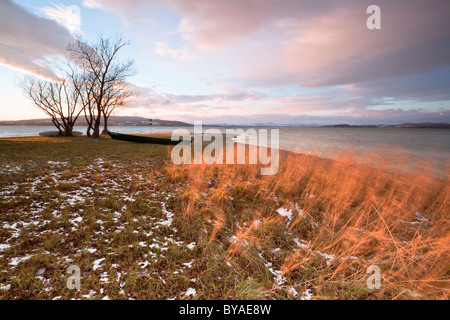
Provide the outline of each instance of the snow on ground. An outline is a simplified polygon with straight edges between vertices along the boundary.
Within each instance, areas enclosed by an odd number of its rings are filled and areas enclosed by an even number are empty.
[[[162,211],[166,214],[167,219],[162,221],[158,222],[159,225],[164,226],[168,226],[170,227],[172,223],[174,214],[166,209],[166,203],[162,202],[161,203],[162,207]]]
[[[0,252],[7,249],[11,247],[10,245],[6,244],[0,244]]]
[[[172,197],[170,193],[158,192],[144,193],[149,208],[159,208],[157,216],[143,215],[127,220],[129,208],[144,191],[154,187],[155,183],[145,175],[130,173],[127,169],[121,170],[123,166],[109,162],[106,168],[104,159],[98,159],[91,165],[87,165],[80,171],[69,167],[69,162],[49,161],[47,171],[37,176],[31,176],[3,186],[0,190],[0,202],[6,204],[16,202],[20,204],[5,215],[0,217],[0,230],[5,236],[0,239],[0,253],[7,258],[4,273],[8,274],[36,255],[36,259],[52,259],[57,266],[68,266],[75,263],[83,254],[92,257],[90,266],[102,286],[116,281],[121,289],[120,294],[127,296],[124,280],[127,274],[118,263],[110,264],[110,258],[118,255],[114,248],[115,240],[107,235],[117,234],[118,238],[132,223],[136,229],[132,231],[137,241],[130,241],[130,248],[141,248],[148,251],[136,263],[144,272],[149,272],[151,265],[159,260],[164,261],[166,253],[172,245],[184,248],[189,251],[195,250],[196,242],[183,242],[177,235],[177,231],[173,226],[175,214],[168,209],[168,200]],[[35,243],[53,236],[61,236],[57,245],[66,248],[64,252],[42,250],[40,245],[25,251],[23,245],[25,238]],[[97,226],[93,236],[84,248],[67,241],[74,233],[84,230],[89,223]],[[53,292],[52,280],[47,278],[48,268],[40,268],[33,271],[37,281],[41,281],[42,291]],[[173,274],[187,273],[196,261],[192,259],[179,263],[178,269],[173,270]],[[101,286],[100,292],[93,290],[85,291],[81,297],[88,299],[106,297]],[[86,207],[91,207],[93,203],[100,212],[90,223],[86,216]],[[0,167],[0,174],[14,174],[20,172],[22,167]],[[125,203],[117,211],[100,204],[114,198],[114,203]],[[9,290],[14,276],[7,277],[5,283],[0,283],[0,290]],[[194,296],[195,293],[191,287],[187,292],[187,296]],[[111,277],[110,268],[117,269],[116,276]],[[102,175],[100,180],[93,179],[95,174]],[[58,299],[62,297],[53,295],[49,298]],[[161,281],[165,281],[162,276],[158,275]],[[164,233],[164,237],[154,235]]]
[[[20,263],[29,259],[33,256],[28,254],[22,257],[16,257],[12,258],[9,264],[12,266],[16,266]]]
[[[6,285],[1,285],[0,283],[0,290],[6,290],[4,291],[9,290],[10,290],[11,286],[10,284]]]
[[[15,166],[5,165],[0,167],[0,174],[6,174],[4,175],[13,174],[21,173],[23,169],[22,166]]]
[[[291,222],[293,214],[292,210],[290,210],[283,208],[279,208],[278,210],[277,208],[277,213],[282,216],[285,217],[287,217],[288,221]]]
[[[287,280],[286,278],[282,276],[282,271],[280,270],[274,270],[272,263],[265,260],[262,254],[262,253],[259,254],[260,258],[264,261],[264,264],[265,266],[274,277],[274,281],[276,285],[276,286],[280,286],[284,284]]]
[[[98,259],[94,261],[93,265],[93,269],[94,271],[100,268],[101,266],[102,268],[101,263],[106,259],[104,258],[100,258],[102,259]]]
[[[302,294],[300,298],[302,300],[311,300],[312,296],[313,296],[311,292],[311,289],[309,288],[307,288]]]
[[[196,294],[196,289],[192,288],[188,288],[186,292],[185,291],[185,296],[195,296]]]
[[[74,233],[79,232],[90,223],[89,228],[95,227],[92,238],[84,247],[67,245],[69,251],[64,253],[44,251],[44,255],[51,257],[59,264],[70,265],[84,254],[89,256],[91,269],[98,279],[101,286],[116,282],[120,288],[120,293],[128,298],[125,285],[127,274],[118,263],[110,263],[110,259],[120,254],[114,250],[114,243],[125,233],[130,234],[129,228],[132,224],[136,229],[131,232],[135,240],[131,240],[128,246],[129,250],[141,249],[147,252],[134,262],[141,272],[148,274],[153,264],[166,259],[166,255],[171,246],[184,247],[189,251],[193,251],[197,244],[193,242],[185,242],[178,238],[177,231],[173,226],[175,214],[169,210],[170,193],[150,191],[144,195],[148,209],[158,209],[156,216],[144,215],[128,219],[130,208],[138,202],[143,190],[152,190],[154,183],[141,174],[133,174],[125,170],[120,172],[120,165],[109,163],[106,169],[104,159],[97,159],[94,164],[86,166],[82,172],[68,168],[68,162],[49,161],[50,172],[36,177],[29,177],[22,181],[8,184],[0,190],[0,201],[7,203],[14,201],[23,201],[24,205],[17,207],[14,218],[10,220],[0,217],[0,231],[7,231],[7,236],[0,239],[0,253],[5,254],[13,252],[21,247],[23,233],[34,239],[39,239],[50,234],[61,237],[59,241],[63,243]],[[287,280],[273,263],[260,252],[260,257],[273,278],[274,286],[279,287],[286,286]],[[8,259],[7,273],[38,254],[39,249],[27,251],[19,250],[16,256]],[[337,258],[332,254],[313,251],[309,242],[293,238],[298,248],[323,257],[328,265]],[[279,208],[275,212],[286,220],[288,225],[298,216],[303,216],[303,211],[295,205],[295,209]],[[195,266],[195,259],[190,258],[180,262],[171,272],[188,276],[189,269]],[[82,297],[86,299],[108,298],[102,286],[97,290],[84,291]],[[36,278],[42,283],[43,290],[52,291],[52,284],[44,267],[42,274],[36,274]],[[311,289],[307,289],[301,293],[292,287],[287,291],[295,298],[312,299]],[[230,242],[243,247],[249,246],[247,240],[237,234],[231,236]],[[100,212],[91,222],[86,217],[88,209],[93,205],[100,207]],[[197,294],[195,288],[189,288],[180,296],[193,297]],[[2,167],[0,172],[17,173],[21,168],[8,168]],[[9,290],[11,283],[0,284],[0,290]],[[164,275],[155,271],[155,276],[165,283]],[[426,221],[418,212],[415,216],[418,221]],[[112,207],[101,207],[102,201],[107,201]],[[259,219],[252,222],[256,227],[262,223]],[[93,174],[102,175],[100,180],[93,179]],[[111,170],[118,170],[120,174],[111,175]],[[66,225],[57,224],[63,220],[68,221]],[[279,252],[281,248],[275,248],[272,253]],[[165,236],[155,236],[164,231]],[[226,261],[227,267],[232,267],[231,263]],[[242,229],[237,222],[237,231]],[[50,197],[40,197],[50,193]],[[197,278],[187,278],[194,282]],[[249,227],[245,222],[243,227]],[[52,298],[59,299],[59,295]]]

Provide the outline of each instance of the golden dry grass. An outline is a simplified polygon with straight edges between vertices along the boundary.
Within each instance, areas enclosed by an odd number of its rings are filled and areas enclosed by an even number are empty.
[[[198,215],[212,224],[209,242],[223,238],[225,234],[235,239],[227,249],[230,259],[236,256],[245,257],[251,266],[261,264],[260,254],[279,248],[284,249],[280,264],[281,276],[288,277],[290,285],[307,283],[314,287],[315,296],[321,297],[362,298],[366,297],[392,299],[421,297],[448,298],[449,284],[450,239],[449,234],[450,190],[448,175],[438,178],[412,172],[405,173],[402,167],[397,167],[387,158],[365,159],[364,163],[378,163],[376,168],[361,164],[351,154],[343,155],[335,161],[304,155],[282,152],[280,156],[280,169],[276,176],[260,176],[260,165],[196,165],[170,166],[165,170],[173,182],[183,181],[187,186],[180,201],[186,216]],[[369,265],[377,265],[381,268],[382,288],[377,291],[364,290]],[[291,210],[292,220],[288,221],[276,211],[280,208]],[[300,245],[294,246],[289,243],[293,240]],[[351,291],[356,288],[357,294]]]

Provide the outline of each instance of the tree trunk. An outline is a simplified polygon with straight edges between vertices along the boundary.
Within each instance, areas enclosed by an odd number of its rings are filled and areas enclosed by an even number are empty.
[[[100,132],[101,116],[102,116],[101,112],[101,108],[99,106],[97,109],[97,116],[95,119],[93,130],[93,137],[94,139],[98,139],[100,136]]]
[[[98,139],[100,136],[100,126],[102,114],[101,103],[102,102],[97,102],[97,117],[95,117],[93,129],[93,136],[91,136],[95,139]],[[101,99],[99,100],[101,101]]]
[[[92,133],[91,135],[91,130],[93,129],[92,125],[93,123],[92,114],[89,119],[86,117],[88,127],[86,133],[87,136],[90,137],[91,137]]]
[[[89,106],[85,108],[85,117],[88,128],[87,127],[86,135],[89,137],[91,137],[91,131],[93,128],[93,117],[91,109],[91,107]]]
[[[108,118],[105,113],[103,117],[104,119],[104,127],[102,133],[102,134],[106,134],[108,130]]]
[[[64,134],[64,136],[71,137],[73,137],[73,126],[72,124],[68,124],[65,129]]]
[[[95,122],[93,130],[93,138],[96,139],[100,137],[100,119],[102,118],[98,117]]]

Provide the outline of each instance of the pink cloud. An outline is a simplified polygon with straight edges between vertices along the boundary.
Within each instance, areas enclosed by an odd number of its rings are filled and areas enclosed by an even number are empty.
[[[49,67],[48,60],[65,54],[67,44],[74,39],[68,30],[53,20],[39,17],[29,12],[14,2],[8,0],[0,2],[0,63],[11,68],[32,73],[36,73],[39,71],[49,74],[53,73],[52,69]]]
[[[233,1],[168,0],[183,16],[180,26],[180,30],[184,38],[202,48],[211,49],[223,46],[236,44],[232,48],[241,57],[237,72],[241,77],[268,83],[297,83],[308,86],[332,86],[371,80],[418,74],[450,64],[450,29],[447,24],[450,19],[450,7],[446,0],[434,0],[426,1],[418,0],[379,2],[382,9],[382,29],[373,31],[366,28],[367,7],[375,2],[371,0],[319,1]]]
[[[284,1],[260,0],[251,0],[247,1],[233,0],[226,1],[214,0],[210,1],[192,0],[188,1],[178,0],[173,0],[172,3],[184,17],[181,21],[180,26],[180,30],[184,39],[193,42],[199,47],[205,49],[214,49],[228,44],[234,41],[242,39],[258,31],[266,23],[274,19],[279,12],[284,11],[284,6],[288,2]]]
[[[364,1],[353,2],[351,6],[346,6],[318,16],[306,26],[303,24],[298,27],[298,36],[283,48],[284,61],[294,75],[298,75],[299,82],[305,85],[318,86],[338,85],[363,81],[417,74],[450,64],[450,47],[448,43],[450,36],[450,29],[445,27],[450,19],[450,8],[446,1],[434,0],[425,2],[412,0],[382,3],[382,30],[368,30],[365,26],[366,15],[362,14],[368,2]]]
[[[234,72],[236,76],[261,84],[282,84],[295,83],[308,86],[332,86],[422,73],[450,64],[450,29],[447,24],[450,19],[450,7],[447,0],[409,0],[397,1],[349,0],[345,1],[329,0],[316,1],[300,0],[228,0],[155,0],[150,2],[142,0],[133,0],[131,4],[123,1],[85,0],[86,5],[103,8],[116,12],[122,16],[141,10],[151,4],[165,4],[180,15],[179,30],[181,38],[202,49],[228,48],[236,57]],[[380,4],[382,12],[382,30],[370,30],[366,29],[367,7],[373,4]]]
[[[82,34],[81,29],[81,21],[80,8],[75,5],[68,6],[57,4],[53,4],[53,6],[48,6],[41,9],[49,19],[55,20],[59,24],[67,28],[71,33],[76,34]]]
[[[225,46],[237,40],[244,39],[249,36],[268,26],[277,25],[280,29],[290,19],[300,19],[310,13],[319,11],[325,6],[306,0],[231,0],[227,1],[219,0],[155,0],[151,1],[145,0],[132,0],[127,2],[116,0],[83,0],[83,6],[90,8],[99,8],[114,12],[126,19],[130,19],[150,6],[164,4],[170,7],[181,16],[179,30],[184,39],[194,43],[199,47],[205,49],[213,49]],[[325,0],[329,2],[334,0]]]
[[[155,42],[154,52],[163,57],[169,56],[176,59],[180,59],[183,61],[187,61],[196,59],[196,57],[194,56],[189,48],[185,47],[180,48],[176,49],[170,48],[166,43],[162,42]]]

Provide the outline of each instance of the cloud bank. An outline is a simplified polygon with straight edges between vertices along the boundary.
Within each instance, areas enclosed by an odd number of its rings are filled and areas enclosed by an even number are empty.
[[[31,13],[12,1],[8,0],[4,0],[0,2],[0,64],[29,73],[36,73],[39,71],[45,73],[52,74],[53,72],[49,64],[49,60],[55,57],[64,55],[68,43],[74,39],[69,30],[53,20],[39,17]]]
[[[59,4],[53,4],[53,6],[47,6],[41,9],[48,18],[55,21],[69,30],[73,34],[77,34],[82,35],[81,28],[81,21],[80,8],[75,5],[67,6]]]
[[[232,45],[244,40],[248,42],[257,41],[254,37],[259,34],[265,35],[259,41],[270,38],[270,49],[280,61],[274,64],[264,59],[265,55],[250,51],[243,55],[242,64],[252,58],[256,70],[246,69],[247,73],[241,75],[256,81],[286,83],[293,82],[308,86],[334,86],[371,80],[419,74],[450,64],[450,29],[447,24],[450,19],[450,7],[447,0],[417,0],[395,1],[351,0],[340,1],[334,0],[311,1],[307,0],[207,0],[174,0],[156,1],[152,3],[165,3],[180,14],[179,32],[182,38],[201,49],[210,50]],[[120,1],[92,0],[84,0],[85,4],[91,7],[102,8],[115,12],[125,17],[133,10],[137,11],[150,2],[142,0],[133,0],[131,4]],[[379,2],[382,12],[382,30],[367,30],[366,21],[369,16],[366,12],[367,6]],[[270,67],[262,72],[257,67],[262,65]]]

